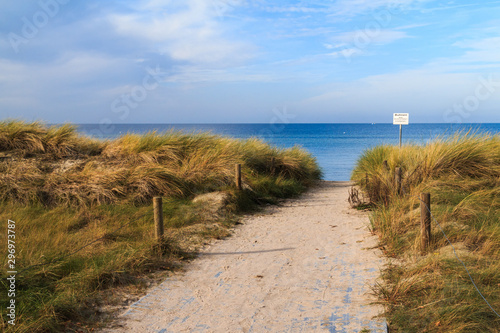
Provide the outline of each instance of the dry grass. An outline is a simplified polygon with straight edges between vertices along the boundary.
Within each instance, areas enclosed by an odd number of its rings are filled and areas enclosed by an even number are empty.
[[[464,268],[456,258],[447,241],[436,224],[432,223],[434,241],[422,256],[420,246],[420,203],[418,197],[421,192],[430,192],[433,215],[456,249],[460,259],[464,261],[479,288],[496,311],[500,311],[500,209],[500,137],[491,135],[477,135],[470,133],[459,133],[448,139],[440,139],[424,145],[407,145],[402,147],[380,146],[365,152],[359,160],[352,177],[376,205],[372,217],[372,229],[379,234],[382,247],[386,254],[400,259],[404,264],[387,268],[384,274],[384,283],[375,288],[388,310],[388,318],[394,331],[401,332],[500,332],[500,318],[495,315],[474,288]],[[397,195],[395,188],[395,167],[401,167],[403,171],[403,195]],[[387,161],[388,168],[384,167],[383,161]]]
[[[0,150],[6,157],[0,165],[0,201],[28,204],[41,204],[49,207],[62,204],[77,207],[116,203],[126,200],[140,204],[148,203],[154,195],[186,197],[201,192],[212,191],[232,185],[235,163],[243,163],[244,179],[266,174],[310,184],[321,176],[314,158],[299,148],[279,149],[272,147],[257,139],[240,141],[209,134],[187,134],[176,132],[160,134],[153,132],[142,135],[128,134],[110,142],[101,142],[79,137],[73,126],[46,127],[39,123],[26,124],[18,121],[0,122]]]
[[[225,237],[238,218],[237,214],[254,209],[261,203],[275,202],[280,198],[297,195],[320,178],[321,174],[314,158],[298,148],[278,149],[256,139],[241,141],[204,133],[186,134],[178,132],[150,133],[143,135],[128,134],[112,141],[97,141],[79,136],[73,126],[48,127],[40,123],[25,123],[18,121],[0,122],[0,220],[16,220],[16,268],[20,273],[17,277],[17,308],[16,328],[8,325],[4,310],[7,305],[6,290],[1,292],[0,303],[2,310],[0,326],[6,332],[30,332],[90,331],[105,318],[100,311],[116,303],[116,288],[139,291],[146,275],[156,271],[175,269],[183,259],[190,258],[207,239]],[[164,211],[167,240],[162,244],[155,243],[153,236],[151,197],[164,196]],[[192,202],[196,195],[214,191],[222,192],[227,199],[222,210],[214,213],[202,203]],[[242,163],[244,191],[236,191],[233,187],[235,163]],[[2,289],[7,288],[5,271],[2,275]],[[0,247],[6,249],[6,238],[1,238]],[[73,252],[89,244],[84,250]]]
[[[102,150],[104,143],[77,135],[74,126],[70,125],[56,126],[48,127],[39,122],[27,123],[21,121],[11,120],[0,122],[0,152],[15,152],[23,154],[25,156],[30,156],[33,154],[44,154],[46,158],[59,158],[82,155],[89,156],[99,154]]]

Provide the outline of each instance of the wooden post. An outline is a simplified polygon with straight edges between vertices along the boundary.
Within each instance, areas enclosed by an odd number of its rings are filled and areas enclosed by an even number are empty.
[[[421,242],[422,251],[425,251],[431,243],[431,220],[430,197],[430,193],[422,193],[420,198],[421,204],[420,202],[421,212],[421,230],[422,244]]]
[[[162,201],[162,197],[154,197],[153,200],[154,213],[155,233],[155,238],[159,241],[163,240],[164,230],[163,216]]]
[[[402,172],[400,167],[397,167],[395,170],[395,177],[396,187],[397,195],[400,195],[401,193],[401,189],[402,183],[401,185],[402,177]]]
[[[241,176],[241,164],[236,164],[235,167],[235,183],[238,190],[240,190],[242,189]]]
[[[402,124],[398,125],[400,126],[399,131],[399,146],[401,149],[402,143]]]

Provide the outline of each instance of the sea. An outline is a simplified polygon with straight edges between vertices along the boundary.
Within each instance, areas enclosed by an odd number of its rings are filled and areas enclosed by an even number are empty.
[[[142,134],[152,131],[163,132],[173,130],[189,133],[198,132],[206,132],[241,139],[256,137],[281,148],[289,148],[295,146],[299,146],[311,153],[316,159],[323,172],[323,180],[329,180],[340,181],[349,180],[357,160],[364,151],[378,145],[387,144],[399,145],[400,125],[386,124],[347,124],[340,124],[109,124],[105,125],[93,124],[83,124],[77,125],[78,131],[85,135],[105,139],[112,139],[128,133]],[[500,134],[500,124],[487,123],[483,124],[429,124],[417,123],[402,126],[402,143],[414,143],[423,144],[437,138],[445,138],[457,132],[465,132],[470,131],[478,133]]]

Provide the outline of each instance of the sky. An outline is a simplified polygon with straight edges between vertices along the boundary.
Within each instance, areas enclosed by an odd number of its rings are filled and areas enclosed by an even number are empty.
[[[364,0],[316,0],[304,1],[264,0],[107,0],[58,0],[16,1],[0,0],[0,120],[11,118],[59,123],[277,123],[390,123],[394,113],[410,113],[410,123],[500,123],[500,1]]]

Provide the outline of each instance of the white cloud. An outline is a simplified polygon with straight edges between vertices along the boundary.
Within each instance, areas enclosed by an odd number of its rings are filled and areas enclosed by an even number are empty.
[[[143,2],[142,11],[131,14],[115,14],[108,18],[119,34],[149,41],[152,48],[178,61],[187,61],[197,64],[208,64],[212,66],[223,66],[241,63],[252,56],[252,46],[229,37],[230,33],[225,28],[218,19],[220,14],[219,8],[212,3],[200,0],[190,0],[184,1],[182,7],[178,2],[158,0]]]
[[[419,23],[417,24],[411,24],[403,26],[400,26],[393,29],[395,30],[404,30],[417,28],[424,27],[431,25],[431,23]]]
[[[0,86],[2,90],[0,97],[0,104],[7,115],[0,114],[0,118],[4,116],[17,116],[17,110],[23,110],[24,114],[33,116],[49,114],[56,112],[76,113],[80,106],[84,104],[107,103],[117,96],[109,95],[103,96],[102,91],[114,86],[121,80],[120,76],[124,67],[131,66],[128,62],[118,59],[110,58],[94,54],[82,53],[75,54],[71,53],[64,56],[56,61],[42,65],[25,63],[10,60],[0,59]]]
[[[359,48],[350,48],[346,47],[348,48],[343,48],[339,51],[337,51],[325,54],[327,56],[337,58],[344,58],[347,60],[354,56],[358,56],[364,54],[363,50]]]
[[[304,1],[297,1],[297,3],[286,6],[277,6],[272,4],[272,1],[268,1],[268,5],[261,6],[261,9],[272,13],[321,13],[328,14],[337,18],[338,19],[350,19],[358,15],[382,9],[389,9],[400,10],[420,8],[422,4],[436,0],[339,0],[335,1],[323,0],[317,0],[311,3]]]
[[[325,112],[335,106],[361,114],[373,110],[379,114],[384,111],[388,113],[402,111],[411,112],[417,116],[418,121],[425,122],[439,122],[459,119],[472,122],[491,121],[498,119],[497,106],[500,101],[500,60],[498,56],[498,50],[500,46],[500,37],[495,36],[479,39],[465,39],[450,45],[463,52],[457,56],[437,58],[414,69],[385,74],[368,76],[354,81],[335,83],[318,88],[317,94],[305,100],[300,105],[306,109],[313,109]],[[337,40],[344,42],[352,37],[352,33],[343,36]],[[465,110],[472,102],[477,103],[472,111]],[[488,98],[474,99],[478,92],[480,97],[487,94]],[[385,38],[386,42],[392,38]]]
[[[351,119],[355,119],[356,115],[365,116],[360,122],[380,121],[381,117],[386,114],[385,122],[391,122],[390,115],[394,112],[411,112],[413,121],[422,122],[436,122],[451,121],[461,114],[454,109],[456,105],[462,105],[477,94],[478,89],[482,95],[488,93],[488,89],[495,89],[487,97],[480,99],[474,109],[467,112],[466,117],[462,117],[462,121],[480,122],[488,119],[492,122],[492,111],[497,109],[496,105],[500,102],[500,75],[491,77],[477,74],[463,73],[441,73],[424,69],[403,71],[391,74],[375,75],[349,82],[339,82],[322,87],[318,94],[302,101],[298,107],[310,110],[315,110],[320,114],[327,115],[332,109],[339,110],[349,110]],[[492,82],[491,86],[479,88],[485,81]],[[373,112],[373,119],[365,117],[369,112]]]
[[[479,70],[484,72],[486,70],[490,72],[493,71],[499,72],[500,68],[500,60],[498,56],[498,51],[500,47],[500,37],[490,37],[486,38],[473,40],[465,40],[457,42],[451,45],[465,50],[465,52],[461,55],[454,57],[437,58],[423,67],[428,70],[438,72],[476,72]]]
[[[183,66],[176,69],[176,71],[166,77],[165,82],[182,83],[199,83],[208,82],[212,83],[219,82],[236,82],[240,81],[251,82],[268,82],[273,81],[274,77],[275,76],[262,73],[252,72],[245,68],[234,68],[230,70],[222,69],[207,69],[190,66]]]
[[[371,44],[388,44],[401,39],[410,37],[404,31],[383,29],[374,29],[372,30],[364,29],[359,30],[341,33],[332,38],[332,40],[346,44],[358,47],[367,47],[364,45]]]
[[[420,8],[422,4],[433,1],[435,0],[338,0],[332,7],[333,16],[346,18],[347,19],[363,13],[372,12],[381,9],[404,10]]]
[[[325,43],[322,45],[327,49],[335,49],[342,48],[348,46],[346,43],[333,44]]]
[[[273,13],[315,13],[324,12],[326,8],[316,8],[305,6],[273,6],[271,7],[264,7],[263,10]]]
[[[485,5],[498,4],[500,3],[500,1],[492,1],[488,2],[482,1],[480,2],[464,4],[459,4],[455,5],[451,2],[446,4],[438,4],[438,6],[433,8],[426,8],[422,9],[422,12],[425,13],[440,11],[444,11],[447,10],[460,8],[475,7],[484,7]]]
[[[349,62],[352,57],[363,55],[372,54],[368,51],[371,46],[378,45],[384,45],[389,44],[401,39],[410,37],[404,31],[392,30],[381,30],[359,30],[341,33],[340,33],[329,39],[336,44],[332,44],[326,43],[322,45],[329,50],[334,50],[326,55],[338,58],[344,58]]]
[[[479,40],[469,40],[458,42],[453,45],[464,49],[470,49],[464,55],[456,60],[459,62],[486,62],[500,64],[499,52],[500,46],[500,37],[492,37]]]
[[[112,68],[118,69],[120,65],[120,60],[101,56],[94,54],[80,53],[78,54],[73,53],[65,55],[59,59],[53,62],[42,65],[34,63],[23,63],[4,59],[0,59],[0,84],[7,88],[12,87],[12,91],[18,91],[24,94],[31,87],[39,88],[44,86],[55,88],[61,88],[71,83],[73,85],[78,82],[83,82],[98,77],[97,74],[102,74]],[[23,86],[16,86],[21,83]]]

